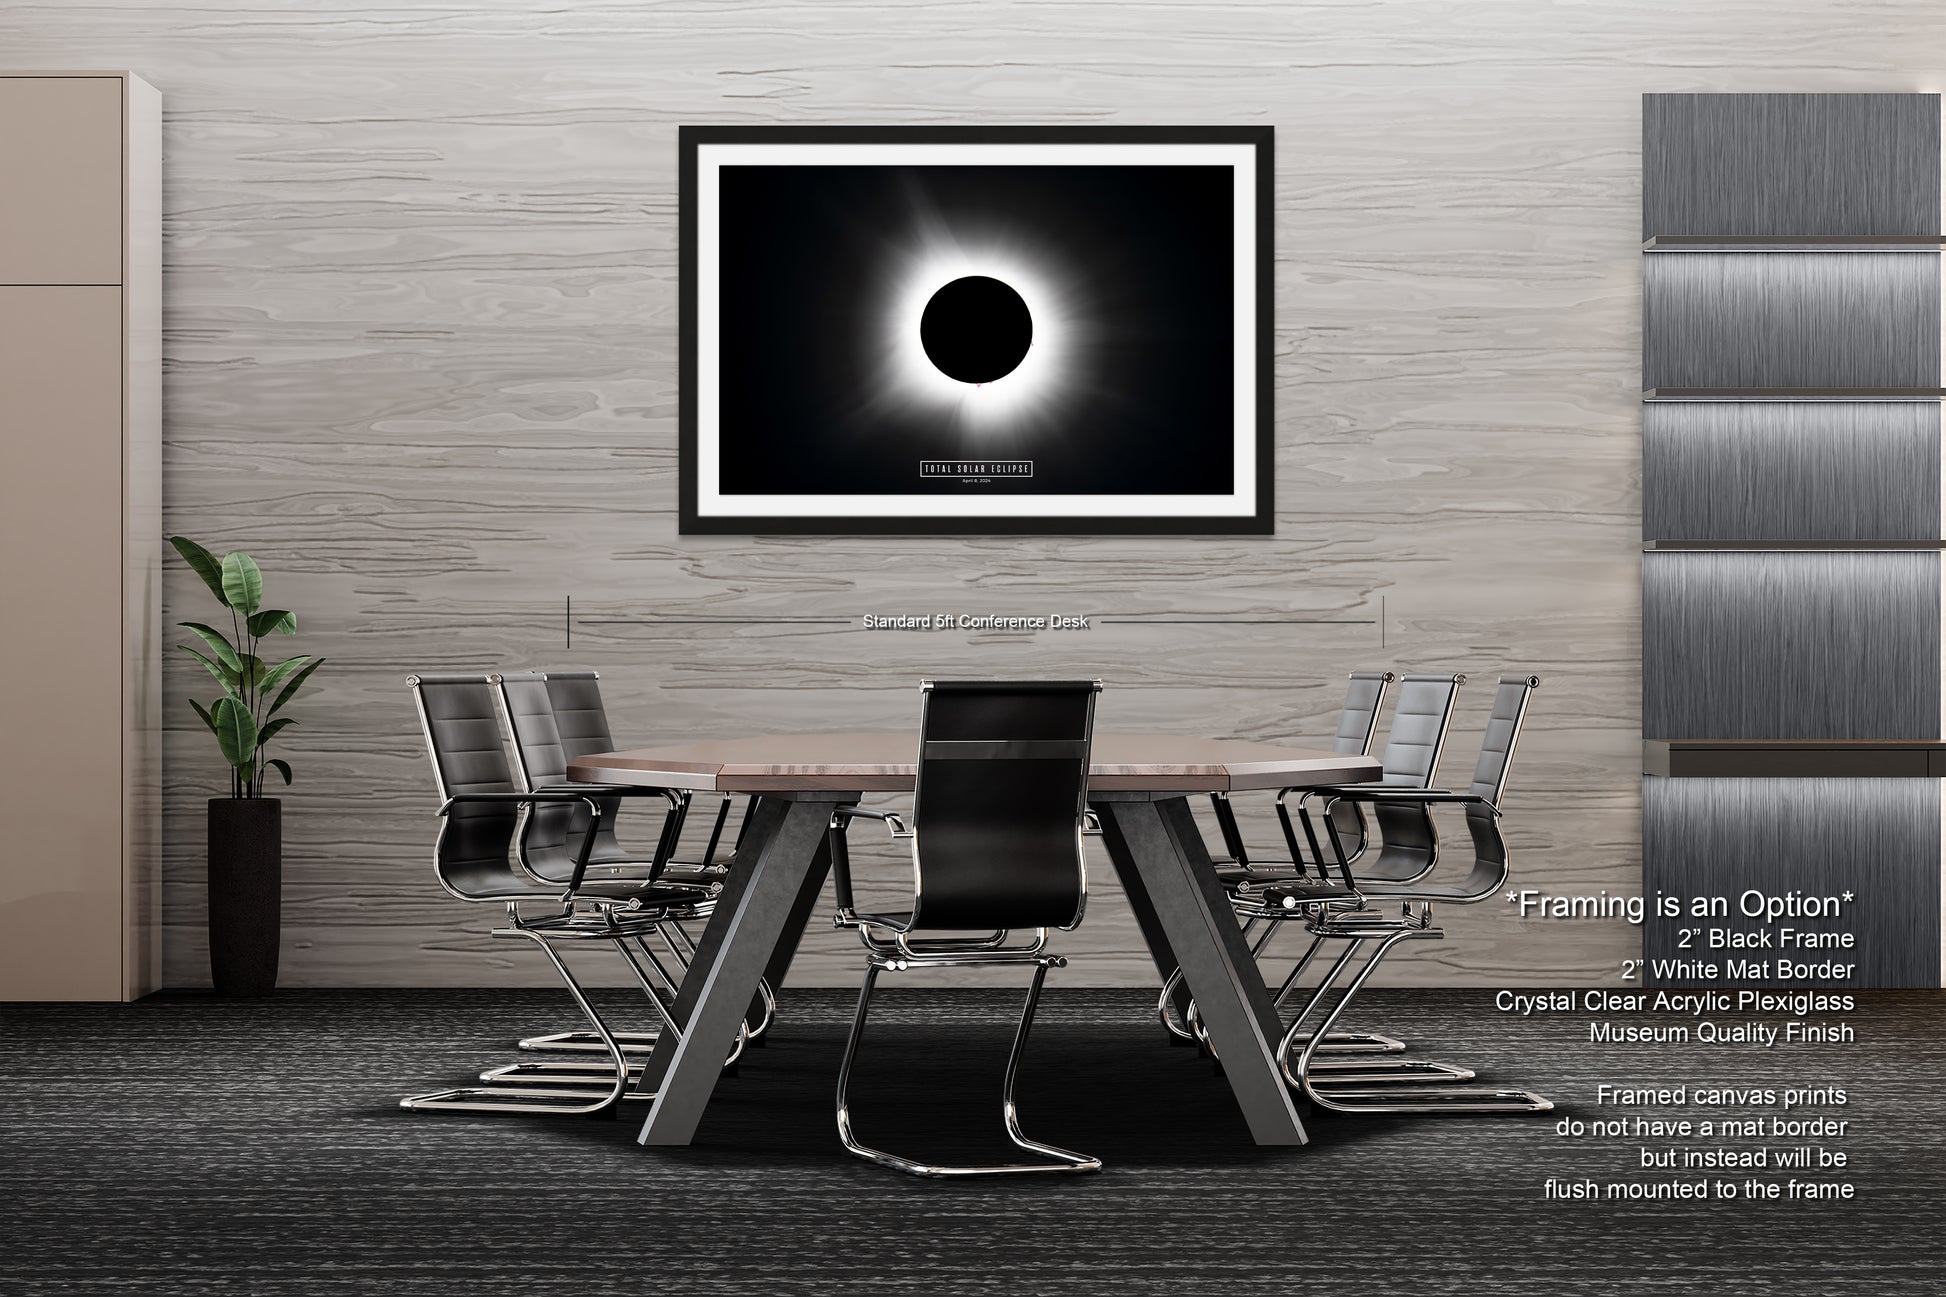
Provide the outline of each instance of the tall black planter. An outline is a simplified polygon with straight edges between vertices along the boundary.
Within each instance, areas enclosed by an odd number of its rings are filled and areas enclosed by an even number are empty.
[[[281,800],[272,798],[215,798],[208,802],[208,934],[213,987],[220,996],[236,997],[268,995],[276,985],[280,940],[281,882]]]

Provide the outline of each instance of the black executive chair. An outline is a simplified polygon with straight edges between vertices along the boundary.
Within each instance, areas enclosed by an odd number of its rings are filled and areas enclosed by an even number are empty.
[[[1391,671],[1359,671],[1351,672],[1331,750],[1337,753],[1368,755],[1387,692],[1396,678]],[[1209,795],[1227,855],[1212,857],[1219,880],[1231,888],[1253,881],[1268,881],[1290,876],[1291,862],[1276,862],[1260,870],[1252,864],[1227,793],[1215,792]],[[1178,967],[1165,979],[1157,1007],[1158,1019],[1176,1042],[1195,1043],[1199,1033],[1177,1021],[1171,1011],[1180,997],[1182,974]],[[1355,840],[1362,850],[1366,830],[1363,815],[1354,804],[1347,804],[1342,825],[1349,841]],[[1337,1042],[1342,1048],[1403,1050],[1403,1043],[1384,1037],[1362,1036]],[[1261,954],[1263,940],[1253,948],[1253,957]],[[1255,921],[1246,921],[1244,930],[1247,937]]]
[[[597,827],[589,861],[591,878],[638,877],[656,861],[661,882],[709,888],[720,884],[726,870],[713,859],[731,799],[723,799],[703,861],[691,864],[674,859],[691,796],[686,792],[676,792],[677,804],[662,817],[652,857],[628,850],[617,838],[615,820],[622,799],[604,786],[578,785],[567,781],[568,762],[583,755],[614,750],[596,673],[589,671],[505,672],[491,676],[512,738],[516,769],[524,790],[562,789],[590,793],[607,812]],[[569,842],[578,842],[589,816],[586,807],[542,805],[528,809],[517,838],[521,866],[544,882],[563,878]],[[525,1038],[518,1045],[528,1051],[591,1052],[605,1048],[600,1040],[587,1031],[567,1031]],[[679,921],[658,925],[657,932],[679,967],[685,969],[696,947]],[[774,998],[765,984],[750,1019],[749,1037],[760,1037],[774,1017]],[[627,1053],[645,1053],[653,1049],[657,1031],[615,1032]],[[517,1070],[537,1075],[558,1069],[536,1066]],[[665,972],[651,950],[643,952],[659,972]]]
[[[1438,775],[1463,673],[1421,673],[1404,675],[1381,760],[1382,774],[1378,783],[1280,791],[1277,812],[1292,858],[1281,877],[1262,867],[1253,877],[1229,883],[1234,908],[1249,923],[1269,921],[1252,950],[1261,956],[1287,919],[1310,917],[1312,905],[1346,902],[1345,886],[1332,872],[1356,862],[1358,879],[1409,880],[1422,876],[1436,865],[1439,841],[1436,823],[1424,806],[1404,803],[1374,804],[1349,792],[1376,787],[1404,791],[1429,789]],[[1313,1083],[1390,1085],[1471,1080],[1470,1069],[1432,1060],[1388,1059],[1359,1062],[1332,1058],[1311,1064]],[[1406,1046],[1397,1038],[1379,1034],[1333,1032],[1317,1045],[1315,1052],[1401,1054]],[[1321,945],[1316,936],[1290,970],[1273,997],[1280,1009],[1291,998]],[[1380,846],[1373,854],[1364,817],[1345,815],[1346,806],[1371,806]],[[1298,804],[1310,866],[1287,801],[1293,790],[1305,793]],[[1312,813],[1317,811],[1339,856],[1329,857],[1321,845]],[[1201,1023],[1191,1022],[1206,1049]],[[1356,838],[1346,839],[1347,824],[1355,826]],[[1274,892],[1274,903],[1266,905],[1266,892]]]
[[[1388,691],[1397,678],[1392,671],[1357,671],[1349,673],[1347,687],[1331,749],[1332,753],[1369,755]],[[1253,872],[1247,848],[1238,827],[1228,793],[1217,792],[1210,795],[1227,856],[1215,858],[1219,878],[1229,884],[1251,880]],[[1366,835],[1365,819],[1356,802],[1332,808],[1343,838],[1354,852],[1362,851]],[[1271,873],[1278,872],[1278,865],[1272,864]]]
[[[1082,851],[1093,715],[1100,682],[926,682],[912,826],[894,814],[849,807],[835,812],[831,840],[841,926],[856,927],[868,951],[867,967],[837,1086],[837,1126],[845,1149],[860,1157],[915,1174],[937,1176],[1099,1170],[1100,1160],[1030,1139],[1020,1129],[1014,1095],[1016,1079],[1047,970],[1066,961],[1046,952],[1049,928],[1073,929],[1086,908],[1086,877]],[[1033,964],[1034,971],[1004,1076],[1002,1107],[1007,1134],[1018,1147],[1051,1160],[1045,1162],[962,1166],[928,1163],[865,1146],[855,1135],[846,1093],[878,975],[881,971],[969,964]],[[843,830],[855,818],[875,818],[911,845],[916,880],[909,909],[895,913],[859,913],[854,908]],[[1009,944],[1012,931],[1035,929],[1033,939]]]
[[[1283,887],[1286,898],[1310,877],[1329,885],[1328,864],[1309,824],[1306,828],[1313,863],[1309,871],[1287,801],[1292,792],[1301,792],[1300,808],[1321,804],[1327,825],[1347,864],[1357,859],[1359,879],[1403,883],[1426,875],[1437,863],[1439,837],[1431,813],[1422,806],[1401,801],[1378,804],[1349,794],[1375,785],[1363,784],[1280,790],[1276,812],[1292,857],[1292,871],[1282,879],[1241,881],[1230,888],[1237,912],[1247,919],[1263,917],[1260,899],[1262,887]],[[1404,675],[1381,759],[1382,774],[1377,787],[1410,791],[1431,788],[1436,779],[1450,729],[1458,693],[1467,678],[1461,673],[1417,673]],[[1358,817],[1355,843],[1340,838],[1346,818],[1339,809],[1346,804],[1370,805],[1380,844],[1377,854],[1368,858],[1369,840],[1363,816]],[[1280,986],[1275,998],[1280,1006],[1290,997],[1306,964],[1300,960]],[[1257,944],[1261,951],[1278,927],[1274,923]]]
[[[502,673],[499,689],[511,732],[515,735],[515,755],[523,777],[533,785],[565,781],[568,763],[591,754],[616,750],[600,690],[598,673],[590,670],[567,671],[552,670]],[[718,805],[702,861],[689,863],[671,858],[666,869],[671,879],[688,875],[721,876],[725,868],[714,860],[734,797],[724,793]],[[599,831],[590,861],[597,866],[630,866],[643,859],[618,842],[612,823]],[[692,794],[680,790],[681,807],[673,821],[664,824],[672,839],[679,838],[691,808]]]
[[[1414,673],[1403,676],[1381,759],[1381,786],[1405,789],[1429,788],[1437,776],[1459,691],[1467,677],[1458,673]],[[1356,834],[1347,850],[1357,850],[1362,871],[1369,840],[1365,816],[1343,810],[1342,790],[1370,784],[1281,790],[1275,805],[1291,859],[1255,866],[1247,876],[1227,879],[1234,907],[1249,931],[1252,921],[1269,917],[1262,903],[1263,888],[1278,887],[1284,899],[1309,887],[1334,887],[1325,874],[1325,858],[1313,841],[1309,866],[1286,801],[1293,790],[1306,793],[1298,805],[1307,812],[1315,801],[1333,826]],[[1382,844],[1371,868],[1387,880],[1416,877],[1433,867],[1437,857],[1438,833],[1429,813],[1402,807],[1373,808]],[[1431,1076],[1462,1079],[1471,1074],[1447,1064],[1403,1060],[1368,1064],[1328,1062],[1317,1069],[1364,1077],[1376,1070],[1407,1079]],[[1400,1053],[1406,1045],[1397,1038],[1375,1033],[1335,1033],[1319,1047],[1333,1053]],[[1273,1001],[1280,1007],[1290,998],[1309,962],[1300,958],[1278,988]],[[1271,922],[1252,944],[1252,955],[1260,961],[1281,927]],[[1184,1009],[1185,1024],[1205,1050],[1210,1045],[1192,1004]],[[1158,1007],[1167,1018],[1169,987]],[[1306,832],[1316,836],[1307,820]]]
[[[1324,823],[1339,888],[1355,897],[1325,897],[1317,885],[1290,892],[1270,887],[1262,898],[1265,909],[1304,917],[1314,939],[1299,966],[1309,962],[1325,940],[1340,940],[1346,945],[1280,1042],[1278,1054],[1288,1080],[1322,1108],[1343,1112],[1381,1113],[1521,1113],[1551,1110],[1551,1101],[1525,1090],[1475,1090],[1456,1085],[1359,1087],[1340,1075],[1323,1084],[1312,1075],[1318,1044],[1392,948],[1404,940],[1442,938],[1444,932],[1431,924],[1432,902],[1468,904],[1491,899],[1506,885],[1511,859],[1499,826],[1500,806],[1530,698],[1540,679],[1530,675],[1504,675],[1500,679],[1470,787],[1466,792],[1378,787],[1347,788],[1339,795],[1369,804],[1376,813],[1409,808],[1430,818],[1434,806],[1462,806],[1475,857],[1466,878],[1454,883],[1437,883],[1424,876],[1397,883],[1350,870],[1330,820]],[[1316,1012],[1362,946],[1376,942],[1376,947],[1314,1031],[1294,1067],[1288,1058],[1307,1020]],[[1373,900],[1402,900],[1402,916],[1391,920],[1366,907]],[[1315,837],[1306,815],[1305,832]]]
[[[558,883],[535,878],[518,867],[515,844],[524,810],[580,805],[597,826],[606,814],[604,806],[582,790],[519,790],[502,739],[492,683],[486,675],[424,675],[407,677],[432,761],[442,820],[434,855],[436,877],[447,893],[467,902],[505,905],[509,922],[492,936],[533,940],[560,976],[610,1058],[609,1064],[586,1065],[578,1084],[540,1084],[489,1075],[484,1084],[405,1098],[402,1108],[576,1115],[606,1112],[626,1097],[631,1072],[622,1048],[563,961],[557,942],[604,941],[621,954],[670,1031],[677,1031],[654,984],[633,951],[660,923],[707,914],[710,899],[703,889],[661,883],[655,861],[644,878],[595,880],[588,877],[588,856],[596,835],[583,832],[571,848],[569,875]],[[651,788],[635,795],[659,796],[673,806],[674,797]]]

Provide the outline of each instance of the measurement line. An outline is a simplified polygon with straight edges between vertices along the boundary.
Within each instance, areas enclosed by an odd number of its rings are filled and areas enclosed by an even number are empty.
[[[1193,625],[1225,625],[1248,624],[1289,625],[1376,625],[1376,619],[1264,619],[1242,618],[1212,618],[1142,619],[1114,616],[1104,618],[1104,624]]]

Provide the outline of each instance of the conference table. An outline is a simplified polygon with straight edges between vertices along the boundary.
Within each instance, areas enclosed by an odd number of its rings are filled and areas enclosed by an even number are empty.
[[[637,1082],[638,1093],[656,1093],[640,1136],[643,1145],[690,1144],[719,1077],[724,1053],[766,978],[779,987],[830,870],[826,834],[834,806],[855,803],[866,793],[913,791],[918,743],[915,733],[843,733],[749,737],[589,755],[569,763],[568,778],[581,782],[753,795],[744,830],[720,895],[676,996],[672,1014],[684,1032],[661,1034]],[[1088,798],[1103,827],[1101,839],[1161,977],[1178,967],[1256,1143],[1293,1146],[1307,1142],[1300,1111],[1273,1055],[1283,1028],[1214,869],[1188,801],[1192,795],[1366,782],[1379,778],[1380,764],[1371,757],[1253,742],[1166,735],[1102,733],[1094,736]]]

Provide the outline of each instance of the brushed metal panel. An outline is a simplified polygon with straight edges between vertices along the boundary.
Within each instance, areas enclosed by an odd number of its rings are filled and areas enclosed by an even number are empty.
[[[1722,964],[1727,958],[1775,959],[1779,951],[1711,951],[1705,938],[1681,949],[1679,931],[1698,926],[1745,933],[1787,925],[1811,932],[1850,931],[1856,944],[1850,951],[1783,952],[1794,961],[1836,960],[1859,965],[1851,979],[1840,982],[1719,977],[1707,984],[1733,984],[1939,987],[1940,981],[1940,891],[1941,855],[1940,782],[1932,779],[1644,779],[1644,895],[1726,897],[1728,918],[1646,918],[1643,948],[1648,959],[1702,958]],[[1817,896],[1853,894],[1838,919],[1779,920],[1770,924],[1739,914],[1738,896],[1751,888],[1773,896],[1795,891]],[[1667,978],[1662,985],[1698,985],[1698,978]]]
[[[1643,235],[1919,235],[1940,233],[1940,108],[1937,94],[1644,94],[1643,99]]]
[[[1645,539],[1749,540],[1924,539],[1940,537],[1940,405],[1933,403],[1695,403],[1646,404],[1643,409],[1643,502]]]
[[[1940,735],[1940,555],[1936,553],[1644,553],[1643,558],[1643,735],[1647,739],[1732,738],[1938,739]]]
[[[1643,258],[1643,388],[1862,388],[1935,387],[1940,385],[1940,271],[1938,255],[1925,253],[1697,253]]]

